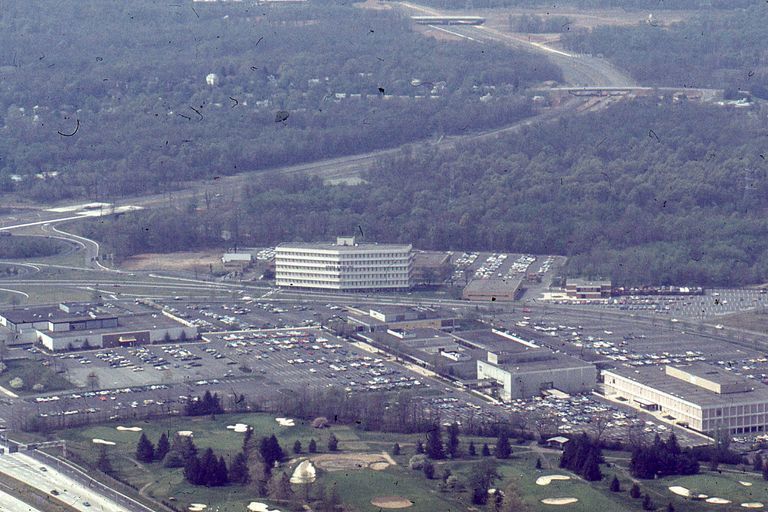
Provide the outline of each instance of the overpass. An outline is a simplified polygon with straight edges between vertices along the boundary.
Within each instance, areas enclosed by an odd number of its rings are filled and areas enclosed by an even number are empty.
[[[532,92],[542,94],[554,94],[562,96],[568,95],[577,96],[622,96],[631,94],[647,96],[654,95],[660,96],[662,95],[685,96],[698,99],[705,101],[710,101],[722,98],[724,93],[722,89],[693,88],[685,87],[653,87],[628,85],[626,86],[578,86],[546,87],[530,89]]]
[[[418,24],[425,25],[480,25],[486,22],[485,18],[476,16],[450,16],[447,15],[443,16],[411,16],[411,20]]]

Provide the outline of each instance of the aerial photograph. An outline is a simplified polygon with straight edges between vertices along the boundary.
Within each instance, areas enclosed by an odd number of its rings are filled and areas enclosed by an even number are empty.
[[[729,512],[768,508],[768,1],[756,0],[0,0],[0,512]]]

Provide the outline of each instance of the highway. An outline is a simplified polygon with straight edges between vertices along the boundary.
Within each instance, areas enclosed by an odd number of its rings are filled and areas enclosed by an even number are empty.
[[[59,499],[76,510],[83,512],[97,511],[102,512],[134,512],[133,508],[128,508],[107,497],[100,490],[98,491],[47,465],[24,453],[16,453],[0,455],[0,472],[24,482],[28,485],[46,493],[56,490]]]
[[[40,512],[39,509],[33,507],[4,492],[0,491],[0,512]]]
[[[504,32],[482,25],[453,25],[447,29],[430,24],[431,28],[441,30],[475,42],[492,42],[504,44],[512,47],[530,50],[545,56],[562,70],[564,79],[567,84],[575,86],[631,86],[636,84],[629,76],[618,69],[605,60],[586,55],[574,54],[551,47],[544,44],[528,40],[518,35]],[[448,16],[450,13],[410,2],[398,2],[402,8],[412,14],[435,16]]]

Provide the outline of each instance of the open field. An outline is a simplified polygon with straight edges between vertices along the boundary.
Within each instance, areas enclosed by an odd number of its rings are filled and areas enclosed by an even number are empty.
[[[716,321],[722,325],[746,330],[760,332],[768,332],[768,311],[755,311],[753,312],[745,312],[719,317]]]
[[[666,494],[673,503],[676,510],[683,511],[696,511],[701,510],[705,507],[729,510],[743,510],[741,503],[762,503],[768,506],[768,491],[760,475],[753,473],[745,473],[724,471],[720,473],[705,472],[698,475],[667,478],[657,481],[643,483],[660,494]],[[668,488],[674,486],[683,487],[690,490],[691,494],[702,494],[708,497],[715,497],[730,501],[731,504],[716,505],[675,495]],[[750,486],[741,485],[741,481],[754,484]]]
[[[23,388],[13,390],[20,394],[63,390],[73,387],[71,383],[62,375],[58,374],[48,367],[42,366],[40,362],[28,360],[15,360],[5,362],[7,368],[0,377],[0,384],[8,389],[12,389],[9,382],[17,377],[22,379],[23,383]],[[34,385],[42,385],[42,389],[33,389]]]
[[[197,252],[178,252],[163,254],[150,253],[144,254],[138,254],[127,259],[119,266],[123,269],[129,271],[140,271],[144,270],[161,271],[178,271],[183,270],[192,271],[209,272],[211,265],[216,270],[221,268],[221,251],[199,251]]]
[[[478,9],[473,11],[474,15],[486,17],[488,26],[505,31],[509,31],[508,16],[532,15],[546,18],[550,16],[565,17],[572,21],[566,29],[592,29],[599,26],[628,26],[646,22],[651,11],[644,10],[605,9],[595,10],[581,9],[565,6],[549,5],[545,8],[530,8],[516,7],[489,9]],[[657,24],[666,25],[682,21],[693,16],[696,12],[679,10],[665,10],[652,13]]]
[[[164,431],[192,430],[199,451],[211,447],[229,462],[241,448],[243,435],[226,428],[228,424],[243,423],[253,426],[256,438],[274,433],[290,458],[279,469],[290,474],[302,456],[315,460],[319,478],[310,488],[313,497],[321,486],[327,492],[334,486],[344,503],[359,512],[378,512],[381,508],[370,501],[396,505],[412,501],[409,511],[464,510],[469,506],[470,493],[440,490],[441,478],[446,468],[465,482],[483,460],[494,460],[502,478],[494,484],[497,489],[506,489],[511,483],[531,511],[562,510],[572,512],[593,512],[597,510],[641,510],[641,500],[628,497],[632,482],[626,470],[629,454],[624,452],[604,452],[611,465],[602,465],[603,480],[596,482],[587,482],[571,472],[558,468],[560,452],[526,444],[513,444],[514,453],[509,460],[466,456],[456,460],[435,461],[435,480],[427,480],[422,472],[408,469],[408,461],[414,453],[415,442],[424,435],[365,432],[342,425],[323,430],[312,429],[306,422],[297,421],[294,427],[279,425],[272,414],[228,414],[215,417],[175,418],[121,424],[141,428],[154,443]],[[116,443],[107,447],[113,468],[127,481],[148,496],[172,501],[185,507],[190,503],[216,504],[220,512],[240,511],[251,501],[269,501],[256,498],[253,492],[239,485],[211,488],[193,486],[184,481],[182,469],[164,469],[160,463],[144,464],[135,461],[135,446],[142,432],[117,430],[117,422],[103,425],[55,432],[53,437],[66,439],[69,450],[85,463],[94,464],[98,453],[92,440],[96,438]],[[758,474],[738,472],[736,467],[722,465],[722,472],[638,482],[643,494],[649,494],[658,508],[672,502],[678,511],[691,512],[709,508],[728,511],[740,509],[741,503],[768,503],[768,490]],[[727,506],[677,496],[668,489],[673,486],[685,487],[693,492],[732,501]],[[384,467],[354,461],[387,460],[391,444],[396,441],[402,446],[401,454],[393,458],[397,464]],[[484,441],[493,446],[495,439],[461,436],[461,449],[465,452],[471,438],[479,450]],[[341,450],[337,455],[327,451],[327,439],[331,431],[339,438]],[[318,441],[319,455],[306,454],[310,437]],[[610,492],[609,486],[614,474],[620,479],[621,492]],[[299,457],[290,452],[296,439],[301,441],[304,451]],[[296,498],[303,498],[306,490],[302,485],[293,485]],[[562,505],[550,505],[541,500],[578,500]],[[547,481],[541,477],[560,475],[569,479]],[[542,459],[543,469],[535,469],[536,459]],[[281,510],[287,510],[286,504],[272,503]],[[742,482],[753,482],[752,486],[743,486]]]

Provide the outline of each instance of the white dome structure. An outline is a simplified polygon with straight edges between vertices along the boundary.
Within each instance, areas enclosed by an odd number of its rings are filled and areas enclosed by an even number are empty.
[[[218,86],[220,80],[218,75],[214,73],[211,73],[206,76],[206,81],[207,85],[212,86]]]

